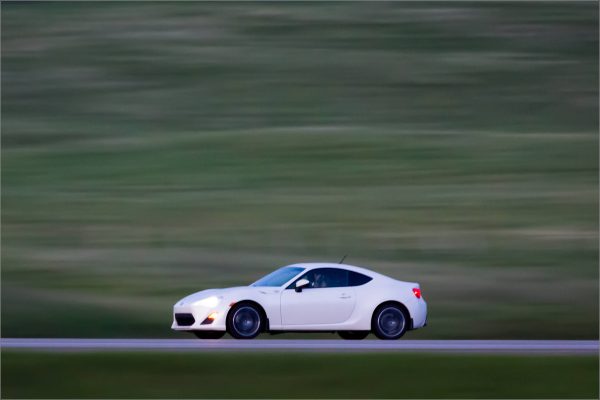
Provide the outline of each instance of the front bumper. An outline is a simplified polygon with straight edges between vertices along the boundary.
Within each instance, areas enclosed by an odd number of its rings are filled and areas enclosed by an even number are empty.
[[[199,305],[190,304],[180,305],[176,304],[173,308],[173,317],[171,329],[177,331],[194,331],[198,330],[219,331],[226,331],[226,326],[225,322],[227,312],[227,307],[215,307],[211,308]],[[216,313],[211,323],[206,322],[208,315]]]

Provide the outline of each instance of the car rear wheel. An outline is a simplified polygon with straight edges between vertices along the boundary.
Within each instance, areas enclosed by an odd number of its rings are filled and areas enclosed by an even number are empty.
[[[261,332],[264,325],[264,319],[261,312],[254,304],[248,303],[241,303],[235,305],[229,312],[227,318],[227,330],[231,336],[237,339],[251,339],[256,337]]]
[[[200,339],[218,339],[222,338],[225,334],[227,332],[223,331],[194,331],[193,333]]]
[[[343,339],[348,340],[361,340],[365,338],[369,335],[370,331],[338,331],[338,335]]]
[[[404,310],[394,304],[383,304],[377,308],[373,316],[372,323],[373,333],[379,338],[385,340],[394,340],[403,336],[407,329],[409,318]]]

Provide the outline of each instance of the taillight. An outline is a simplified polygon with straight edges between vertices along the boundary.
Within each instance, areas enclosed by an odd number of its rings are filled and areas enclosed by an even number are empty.
[[[415,295],[416,298],[420,299],[421,297],[421,289],[419,288],[413,288],[412,290],[414,295]]]

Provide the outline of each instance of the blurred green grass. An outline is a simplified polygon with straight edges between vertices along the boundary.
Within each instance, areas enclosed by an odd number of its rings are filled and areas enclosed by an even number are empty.
[[[565,356],[414,354],[359,354],[239,353],[235,354],[219,353],[70,353],[2,351],[2,393],[5,398],[212,398],[478,398],[598,398],[598,358],[593,356]]]
[[[168,3],[47,3],[2,3],[2,336],[170,336],[171,305],[180,297],[200,289],[249,283],[278,266],[301,261],[336,261],[348,253],[347,263],[366,266],[400,279],[420,282],[430,306],[430,325],[410,338],[598,338],[598,17],[595,3],[318,3]]]

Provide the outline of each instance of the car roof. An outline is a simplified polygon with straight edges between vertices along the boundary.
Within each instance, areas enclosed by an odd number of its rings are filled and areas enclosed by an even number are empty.
[[[373,278],[378,277],[383,277],[385,276],[365,268],[346,264],[330,263],[322,263],[297,263],[288,266],[291,267],[300,267],[305,268],[308,270],[319,268],[333,268],[344,269],[352,271],[361,273],[369,276]]]

